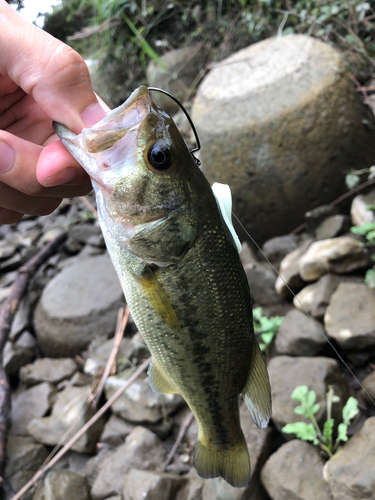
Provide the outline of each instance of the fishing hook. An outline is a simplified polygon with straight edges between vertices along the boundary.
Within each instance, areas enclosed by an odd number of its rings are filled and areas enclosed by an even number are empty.
[[[190,150],[190,152],[195,162],[199,167],[201,166],[201,162],[200,161],[193,153],[200,150],[200,143],[198,135],[195,127],[190,116],[185,108],[178,99],[168,92],[162,89],[154,87],[148,87],[149,92],[150,91],[156,91],[164,94],[170,97],[181,109],[184,113],[189,122],[190,126],[191,126],[196,139],[197,147]]]

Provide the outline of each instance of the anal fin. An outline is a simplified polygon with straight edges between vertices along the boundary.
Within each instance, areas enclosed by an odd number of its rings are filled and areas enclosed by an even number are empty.
[[[172,394],[178,392],[171,381],[167,378],[155,362],[154,359],[150,365],[148,371],[149,383],[154,392],[159,392],[167,394]]]
[[[271,395],[271,388],[267,371],[257,340],[254,339],[249,373],[243,393],[246,405],[257,427],[261,429],[267,427],[267,426],[272,414]]]

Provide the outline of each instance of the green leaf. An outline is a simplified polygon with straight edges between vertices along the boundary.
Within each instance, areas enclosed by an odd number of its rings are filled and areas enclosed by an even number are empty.
[[[351,420],[357,415],[359,411],[358,408],[358,402],[355,398],[351,396],[347,401],[347,402],[342,411],[343,423],[347,425],[349,425]]]
[[[364,280],[366,285],[373,289],[375,289],[375,268],[374,270],[373,268],[366,271],[365,278]]]
[[[331,418],[324,423],[323,433],[323,437],[326,444],[330,444],[332,441],[332,436],[334,423],[334,419]]]
[[[302,422],[297,422],[295,423],[290,423],[283,427],[282,431],[288,434],[291,433],[295,434],[298,438],[307,441],[311,441],[315,444],[318,444],[317,434],[313,424],[309,423],[309,424]]]
[[[345,178],[345,182],[348,188],[348,189],[352,189],[356,187],[360,184],[360,177],[357,175],[352,173],[348,173]]]
[[[305,401],[306,398],[308,393],[308,386],[304,385],[303,385],[295,388],[290,398],[296,401],[301,402]]]
[[[320,408],[320,404],[317,403],[315,404],[311,407],[311,410],[313,415],[317,413],[318,412]]]
[[[294,413],[301,415],[303,415],[308,416],[306,410],[304,406],[298,406],[294,408]]]
[[[340,397],[334,394],[332,396],[332,403],[335,403],[340,401]]]
[[[338,427],[338,436],[336,440],[336,442],[341,441],[346,442],[348,439],[347,435],[347,431],[348,425],[347,425],[344,423],[340,423]]]
[[[365,235],[375,229],[375,222],[367,222],[360,226],[355,226],[351,227],[351,232],[355,233],[356,234]]]
[[[309,392],[307,396],[307,403],[309,406],[313,406],[316,400],[316,394],[314,390],[309,391]]]

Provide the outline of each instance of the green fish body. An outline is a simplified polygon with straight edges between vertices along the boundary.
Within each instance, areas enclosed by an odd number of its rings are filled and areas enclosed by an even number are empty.
[[[149,383],[155,391],[181,394],[193,412],[200,427],[195,452],[195,467],[201,476],[207,478],[221,476],[233,486],[244,486],[250,477],[250,460],[239,418],[239,398],[242,393],[257,427],[263,428],[267,426],[271,413],[270,387],[267,372],[253,330],[251,299],[247,281],[230,227],[205,176],[194,160],[171,118],[152,102],[147,87],[139,87],[124,104],[90,129],[84,129],[78,137],[60,124],[55,124],[56,131],[67,148],[91,176],[96,193],[99,217],[108,249],[119,277],[132,315],[153,356],[149,371]]]

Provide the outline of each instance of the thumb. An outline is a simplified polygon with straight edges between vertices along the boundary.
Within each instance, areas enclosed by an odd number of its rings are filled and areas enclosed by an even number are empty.
[[[107,115],[98,102],[92,87],[88,69],[82,57],[71,48],[35,26],[22,19],[4,0],[0,0],[0,16],[1,20],[0,51],[2,55],[0,62],[0,73],[7,76],[21,87],[27,94],[31,94],[39,106],[49,118],[62,123],[75,133],[79,133],[83,127],[91,126]]]

